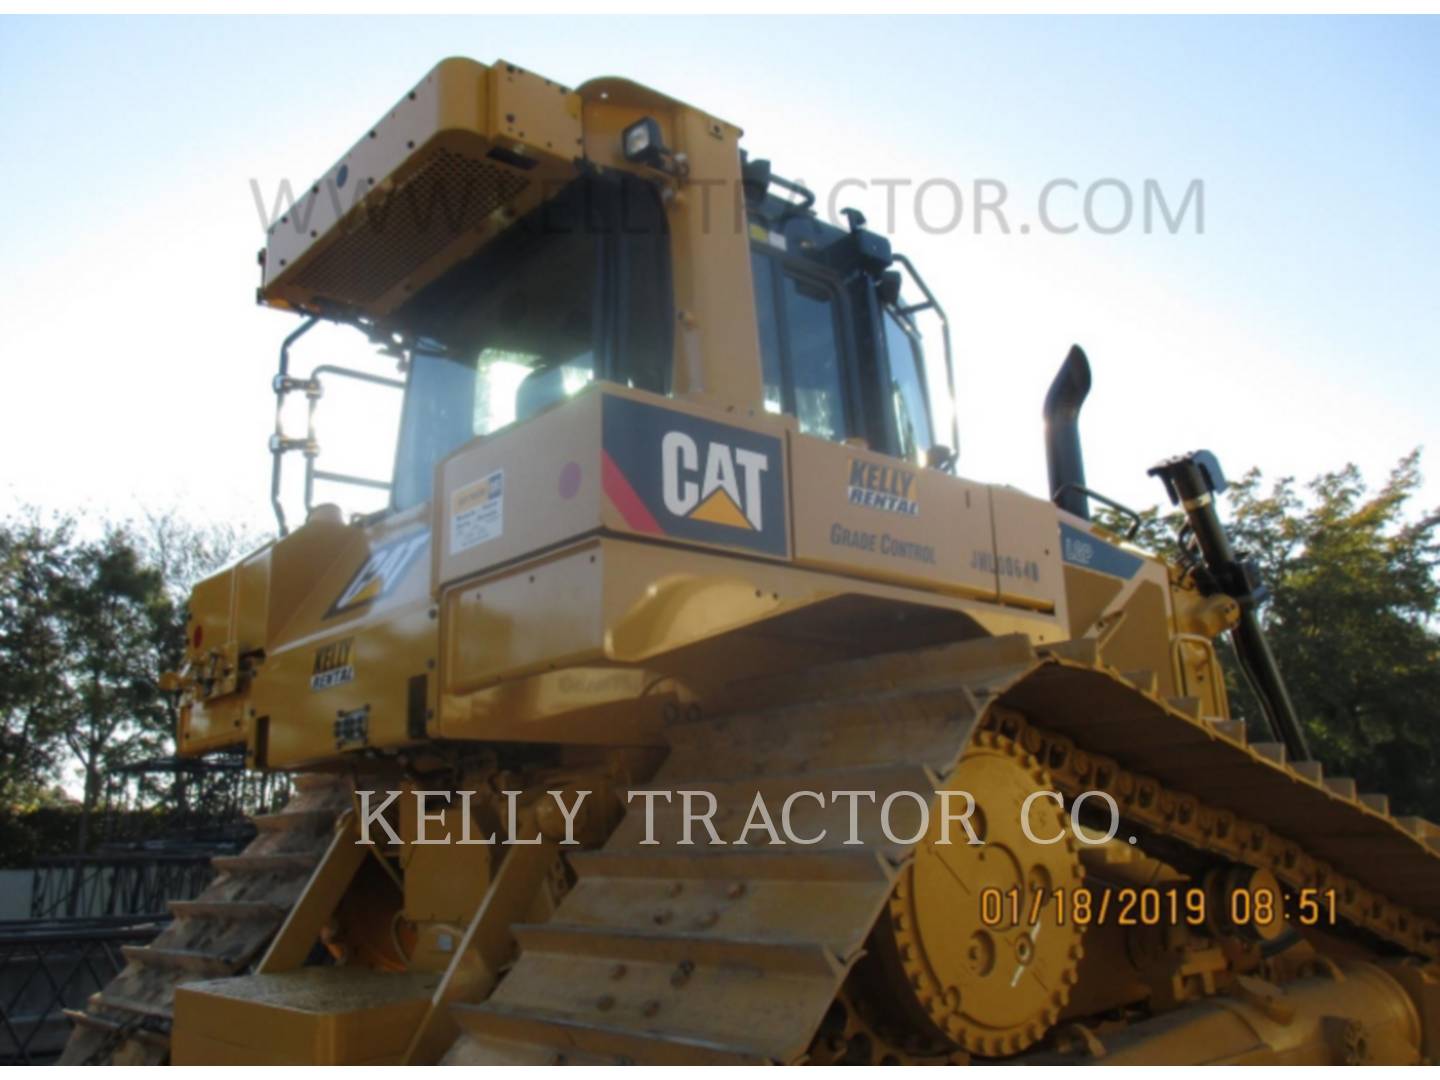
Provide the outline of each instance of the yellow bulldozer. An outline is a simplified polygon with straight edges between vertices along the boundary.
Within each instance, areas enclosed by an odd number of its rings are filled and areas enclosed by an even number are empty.
[[[271,441],[278,539],[194,589],[184,667],[166,678],[181,702],[180,754],[243,750],[250,768],[293,773],[293,796],[195,899],[173,902],[173,922],[73,1018],[67,1063],[1416,1063],[1440,1058],[1440,831],[1314,762],[1256,616],[1264,588],[1227,539],[1213,501],[1226,482],[1213,455],[1190,452],[1151,469],[1188,521],[1173,565],[1131,544],[1123,508],[1092,522],[1076,421],[1091,375],[1078,347],[1065,359],[1044,407],[1050,488],[1045,499],[958,476],[949,339],[942,308],[913,265],[852,211],[843,225],[820,219],[812,192],[740,151],[738,127],[645,87],[610,77],[570,88],[509,63],[446,59],[409,90],[268,231],[257,299],[302,319],[281,350],[276,403],[318,401],[324,381],[351,377],[404,388],[386,508],[351,518],[314,498],[316,482],[356,479],[321,468],[314,429]],[[398,364],[403,380],[331,364],[300,375],[291,364],[303,334],[322,321],[350,325]],[[1216,642],[1227,634],[1265,712],[1249,728],[1231,713]],[[305,517],[289,530],[281,477],[287,460],[304,466]],[[940,349],[922,352],[921,325],[939,327]]]

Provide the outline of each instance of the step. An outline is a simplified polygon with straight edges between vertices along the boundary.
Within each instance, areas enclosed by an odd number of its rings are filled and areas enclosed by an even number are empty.
[[[1359,797],[1360,802],[1368,808],[1381,815],[1389,816],[1389,795],[1374,793],[1361,793]]]
[[[1227,739],[1242,746],[1246,745],[1247,740],[1246,727],[1242,720],[1214,720],[1211,725],[1215,731]]]
[[[65,1017],[77,1026],[82,1026],[113,1035],[136,1039],[149,1045],[169,1050],[169,1039],[163,1034],[140,1027],[129,1021],[123,1023],[76,1009],[66,1008],[61,1011]]]
[[[217,873],[237,874],[287,872],[299,870],[311,871],[318,862],[318,856],[310,853],[270,853],[266,854],[243,854],[213,857],[211,861]]]
[[[280,920],[288,913],[288,909],[282,905],[261,901],[228,901],[197,899],[193,900],[172,900],[168,902],[169,911],[177,917],[199,918],[223,920]]]
[[[538,1009],[513,1007],[491,1002],[479,1005],[461,1005],[452,1007],[452,1015],[467,1031],[483,1038],[576,1050],[588,1055],[599,1055],[624,1064],[691,1065],[761,1064],[767,1060],[750,1048],[657,1031],[639,1031],[619,1026],[577,1020]]]
[[[1402,816],[1394,819],[1404,830],[1422,841],[1428,841],[1440,834],[1440,829],[1425,818],[1417,816]]]
[[[610,958],[665,964],[686,963],[719,967],[746,967],[802,975],[836,975],[842,970],[842,962],[820,944],[808,940],[770,941],[759,939],[701,935],[681,929],[674,932],[627,930],[551,922],[540,924],[516,924],[512,929],[517,941],[526,952]]]
[[[273,833],[278,832],[307,830],[316,832],[327,831],[333,826],[336,817],[330,810],[318,809],[314,810],[283,810],[277,813],[257,815],[250,819],[258,831]]]
[[[1121,676],[1124,680],[1143,692],[1152,695],[1157,694],[1158,682],[1158,677],[1154,669],[1138,669],[1123,672]]]
[[[175,949],[152,946],[122,945],[122,953],[127,960],[150,967],[184,971],[209,977],[233,974],[238,966],[223,957],[192,949]]]
[[[614,877],[678,879],[723,879],[777,881],[889,881],[896,871],[874,851],[859,849],[800,853],[789,847],[776,850],[698,847],[695,851],[678,854],[658,849],[632,848],[578,852],[567,859],[579,877]]]
[[[1199,698],[1194,696],[1166,697],[1165,703],[1170,709],[1192,719],[1199,719],[1201,703]]]
[[[1258,742],[1250,744],[1250,749],[1256,754],[1277,764],[1286,764],[1286,748],[1284,744],[1279,742]]]
[[[559,1050],[547,1046],[480,1036],[468,1031],[462,1030],[439,1064],[450,1066],[529,1066],[574,1065],[611,1066],[618,1064],[616,1058],[581,1052],[571,1047]]]
[[[863,946],[865,934],[893,887],[894,870],[873,852],[787,853],[777,857],[775,848],[769,855],[645,857],[638,848],[634,857],[600,854],[600,860],[576,860],[577,882],[566,897],[563,921],[570,926],[712,938],[719,936],[775,943],[810,941],[846,958]]]
[[[1323,784],[1324,779],[1322,762],[1312,760],[1291,763],[1290,767],[1293,772],[1312,783]]]
[[[1324,786],[1333,794],[1341,798],[1353,801],[1358,797],[1358,790],[1356,780],[1349,778],[1332,778],[1324,779]]]
[[[169,1006],[136,999],[102,990],[92,995],[89,1000],[90,1007],[116,1010],[142,1016],[146,1016],[168,1021],[173,1017]]]

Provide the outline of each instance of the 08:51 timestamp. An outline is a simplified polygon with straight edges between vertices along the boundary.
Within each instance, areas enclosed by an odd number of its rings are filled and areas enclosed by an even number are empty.
[[[1179,925],[1201,926],[1217,916],[1228,925],[1263,928],[1288,919],[1304,927],[1334,925],[1337,919],[1337,902],[1335,889],[1303,888],[1292,894],[1265,887],[1235,889],[1219,899],[1202,887],[1147,886],[1092,890],[1088,888],[1037,890],[986,888],[979,894],[981,924],[993,928],[1037,925],[1043,920],[1060,925],[1105,925],[1134,926]],[[1213,911],[1211,904],[1223,902],[1229,910]],[[1293,906],[1293,913],[1287,913],[1286,904]]]

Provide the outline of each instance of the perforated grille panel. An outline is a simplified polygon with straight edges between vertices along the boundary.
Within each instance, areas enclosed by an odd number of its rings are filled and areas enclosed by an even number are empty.
[[[299,271],[293,282],[294,287],[333,301],[362,308],[380,299],[455,241],[478,230],[492,213],[521,193],[530,182],[509,169],[484,160],[442,149],[433,152],[422,166],[384,200],[363,210],[348,233],[332,243]]]

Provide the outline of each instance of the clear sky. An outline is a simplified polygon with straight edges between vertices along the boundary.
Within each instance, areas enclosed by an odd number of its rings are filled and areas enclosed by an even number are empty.
[[[272,198],[282,178],[306,186],[441,56],[502,57],[572,86],[598,74],[626,75],[741,125],[749,151],[824,193],[841,179],[898,179],[894,243],[917,263],[949,309],[959,369],[963,475],[1045,492],[1039,408],[1050,378],[1072,340],[1089,350],[1096,384],[1082,421],[1091,486],[1140,506],[1161,497],[1145,468],[1176,451],[1208,446],[1235,475],[1251,465],[1304,478],[1355,460],[1374,481],[1414,445],[1428,445],[1426,502],[1440,504],[1440,446],[1435,399],[1440,338],[1440,20],[1415,19],[1073,18],[667,19],[646,18],[0,18],[0,349],[5,363],[0,498],[125,515],[140,505],[269,525],[267,438],[276,348],[294,320],[253,304],[261,224],[250,181]],[[1048,181],[1122,179],[1139,201],[1153,179],[1174,207],[1194,179],[1204,183],[1204,231],[1093,233],[1023,232]],[[379,468],[394,446],[378,403],[335,396],[320,412],[328,466]],[[927,233],[915,213],[915,189],[926,180],[951,181],[969,198],[977,178],[1004,182],[1009,235],[988,220],[978,236],[968,204],[958,229]],[[353,355],[339,332],[300,353],[300,366]],[[931,229],[954,215],[946,186],[932,185],[922,212]],[[873,185],[843,198],[885,226],[885,193]],[[1050,205],[1053,219],[1077,219],[1081,196],[1061,188]],[[1113,221],[1117,205],[1097,198],[1097,216]]]

